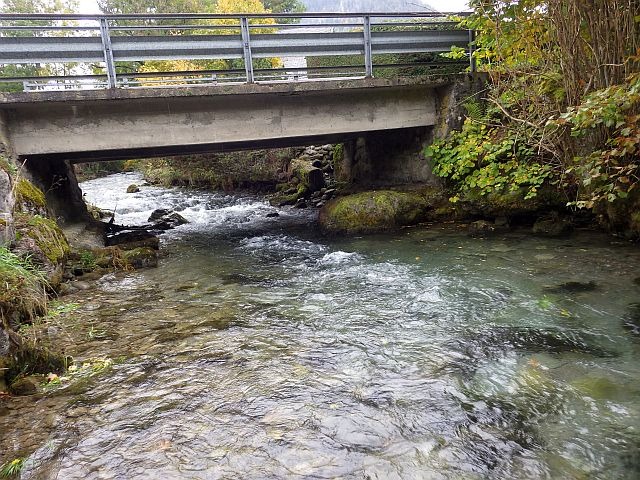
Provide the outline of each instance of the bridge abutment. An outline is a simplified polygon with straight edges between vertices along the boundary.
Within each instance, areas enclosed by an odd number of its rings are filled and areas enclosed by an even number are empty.
[[[364,187],[374,187],[412,184],[416,183],[434,185],[439,185],[439,179],[433,175],[430,163],[423,153],[424,149],[431,141],[433,128],[428,127],[390,131],[370,132],[361,136],[354,140],[350,140],[344,143],[344,154],[341,162],[336,167],[336,179],[341,182]]]

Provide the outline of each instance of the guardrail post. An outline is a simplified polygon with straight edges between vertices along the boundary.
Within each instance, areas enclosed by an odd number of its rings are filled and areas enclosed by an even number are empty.
[[[470,65],[470,69],[471,73],[475,73],[477,69],[477,64],[475,56],[474,58],[475,45],[474,45],[476,37],[476,32],[473,30],[469,30],[469,47]]]
[[[114,61],[108,24],[106,18],[100,18],[99,22],[100,24],[100,31],[102,40],[102,44],[106,68],[107,77],[107,81],[109,88],[116,88],[116,80],[117,80]]]
[[[246,73],[247,83],[254,83],[254,74],[253,69],[251,48],[250,37],[249,22],[247,17],[241,17],[241,30],[244,53],[244,58]]]
[[[373,78],[373,64],[372,53],[371,30],[371,21],[370,16],[364,16],[363,30],[364,32],[365,70],[367,78]]]

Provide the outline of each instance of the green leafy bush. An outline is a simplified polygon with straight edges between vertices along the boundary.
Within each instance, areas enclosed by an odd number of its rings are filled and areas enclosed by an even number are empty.
[[[631,192],[637,188],[640,181],[640,74],[636,73],[630,76],[625,83],[598,90],[587,96],[580,106],[570,108],[556,120],[551,121],[549,125],[559,127],[570,125],[572,137],[584,138],[603,136],[607,139],[600,147],[586,154],[575,157],[573,163],[565,172],[569,175],[576,175],[583,187],[578,193],[578,197],[572,204],[579,207],[593,208],[597,203],[605,201],[611,202],[628,197]]]
[[[452,181],[455,186],[456,193],[450,200],[455,202],[468,193],[482,196],[494,193],[521,192],[526,200],[536,196],[539,189],[552,172],[551,166],[536,161],[533,148],[493,126],[473,120],[470,116],[465,121],[461,132],[454,132],[445,140],[437,140],[425,150],[425,155],[432,159],[434,174]],[[474,110],[474,115],[479,115],[478,111]]]

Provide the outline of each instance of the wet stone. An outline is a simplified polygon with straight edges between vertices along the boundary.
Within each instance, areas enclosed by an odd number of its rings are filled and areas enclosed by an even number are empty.
[[[627,308],[627,312],[623,318],[623,327],[631,334],[636,337],[640,337],[640,303],[632,303]]]
[[[10,388],[11,392],[16,395],[22,396],[35,394],[41,391],[41,383],[42,379],[39,377],[33,376],[29,376],[16,379],[11,383]]]
[[[545,287],[544,290],[549,293],[556,293],[560,294],[565,293],[579,293],[590,292],[594,291],[598,289],[598,285],[594,281],[585,282],[573,281],[569,281],[555,286]]]

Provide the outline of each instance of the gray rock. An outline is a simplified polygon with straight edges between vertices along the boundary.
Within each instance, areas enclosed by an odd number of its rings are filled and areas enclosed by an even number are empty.
[[[149,222],[154,222],[159,220],[163,217],[172,213],[172,211],[168,209],[156,209],[156,210],[152,212],[152,213],[148,219]]]
[[[479,233],[494,232],[496,229],[495,224],[492,222],[484,220],[480,220],[471,223],[468,227],[469,232],[473,234],[475,233]]]
[[[573,228],[569,221],[555,214],[551,214],[551,215],[538,219],[533,226],[532,232],[537,235],[552,237],[559,237],[567,235],[572,232]]]
[[[160,209],[153,212],[148,221],[154,222],[154,228],[161,230],[167,230],[172,229],[178,226],[189,223],[185,218],[176,212],[168,211],[164,209]]]

